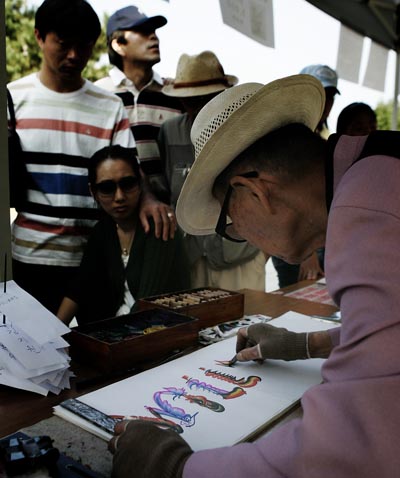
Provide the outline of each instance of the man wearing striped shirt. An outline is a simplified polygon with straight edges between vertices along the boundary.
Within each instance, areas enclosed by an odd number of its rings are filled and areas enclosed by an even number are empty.
[[[81,260],[83,249],[90,231],[97,219],[98,212],[88,190],[87,163],[94,152],[105,146],[116,144],[134,148],[135,144],[122,102],[119,98],[82,78],[81,73],[90,57],[101,28],[98,18],[92,7],[84,0],[45,0],[37,10],[35,18],[35,36],[43,55],[42,65],[40,71],[8,84],[14,103],[18,131],[29,176],[29,183],[26,204],[20,208],[12,229],[13,275],[16,282],[35,297],[46,307],[55,313],[64,295],[64,287],[68,281],[72,280]]]
[[[175,117],[183,112],[180,101],[161,92],[164,83],[160,76],[153,70],[153,66],[160,61],[159,40],[155,31],[167,23],[166,17],[160,16],[148,17],[138,10],[137,6],[129,6],[116,11],[109,19],[107,26],[108,49],[110,63],[114,66],[110,71],[108,76],[97,81],[96,85],[116,93],[123,100],[136,143],[141,166],[149,179],[152,190],[161,200],[169,201],[169,191],[157,143],[158,132],[162,123],[166,120]]]

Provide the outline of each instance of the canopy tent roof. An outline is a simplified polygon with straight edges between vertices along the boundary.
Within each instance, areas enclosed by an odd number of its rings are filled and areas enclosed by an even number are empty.
[[[395,50],[396,54],[396,64],[392,124],[392,129],[397,129],[397,117],[399,85],[400,53],[400,0],[306,0],[311,4],[338,20],[344,25],[362,35],[370,38],[377,43],[389,49]]]
[[[348,27],[363,35],[388,48],[398,51],[400,50],[400,0],[307,0],[307,1],[335,18]]]

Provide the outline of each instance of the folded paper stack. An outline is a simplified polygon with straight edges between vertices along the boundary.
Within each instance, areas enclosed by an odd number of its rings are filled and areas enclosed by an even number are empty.
[[[71,330],[29,294],[18,286],[14,281],[7,281],[6,284],[2,283],[0,291],[0,384],[41,394],[46,395],[50,392],[57,394],[64,388],[70,388],[70,377],[74,374],[69,370],[70,358],[65,349],[69,344],[61,337]]]

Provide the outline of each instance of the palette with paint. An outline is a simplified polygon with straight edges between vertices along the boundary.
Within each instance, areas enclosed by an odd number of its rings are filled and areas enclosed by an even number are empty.
[[[171,352],[193,346],[198,343],[197,324],[197,319],[170,310],[155,308],[87,324],[73,328],[66,338],[70,345],[70,355],[76,362],[90,365],[106,373],[128,370],[139,364],[164,357]]]
[[[195,317],[199,319],[196,323],[199,329],[219,324],[225,322],[241,318],[244,314],[244,294],[238,292],[215,288],[207,287],[209,288],[199,288],[144,298],[138,301],[139,310],[145,310],[157,307],[175,311],[188,316]]]

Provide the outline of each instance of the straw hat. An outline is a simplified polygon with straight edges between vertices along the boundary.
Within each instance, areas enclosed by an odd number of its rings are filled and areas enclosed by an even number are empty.
[[[238,82],[238,77],[231,75],[225,75],[223,68],[215,54],[210,51],[204,51],[199,54],[191,56],[186,54],[182,54],[178,62],[176,76],[172,84],[166,85],[162,88],[162,92],[169,96],[180,97],[190,97],[210,94],[216,92],[222,91],[234,85]]]
[[[176,212],[179,225],[187,232],[194,235],[213,234],[221,208],[220,203],[212,196],[212,187],[217,176],[244,150],[266,134],[289,124],[298,123],[306,125],[314,132],[324,109],[325,93],[320,81],[309,75],[300,74],[280,79],[265,85],[254,83],[247,83],[230,88],[213,98],[198,114],[191,129],[191,140],[195,148],[195,160],[186,179],[178,200]]]

